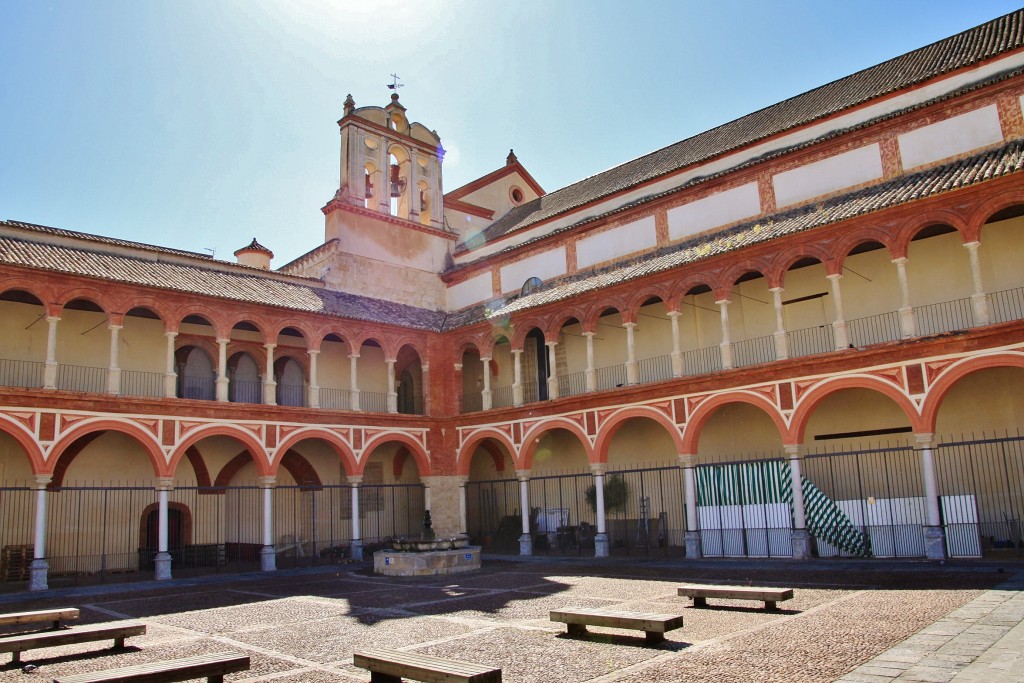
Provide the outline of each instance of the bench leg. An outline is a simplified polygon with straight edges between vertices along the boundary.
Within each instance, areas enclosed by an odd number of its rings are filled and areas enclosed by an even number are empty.
[[[705,597],[695,596],[693,599],[693,607],[706,607],[707,605]]]
[[[12,657],[11,662],[12,665],[21,664],[21,651],[15,651],[11,653]]]
[[[765,609],[768,611],[777,611],[777,605],[776,601],[772,601],[766,600],[765,603]]]
[[[114,644],[112,649],[125,649],[125,637],[114,638]]]
[[[588,633],[586,625],[582,624],[567,624],[567,632],[569,636],[578,637],[585,637]]]
[[[207,683],[224,683],[224,674],[214,675],[207,677]]]
[[[401,679],[402,678],[379,672],[371,672],[371,676],[370,683],[401,683]]]
[[[658,632],[649,631],[645,631],[645,635],[647,644],[657,644],[661,643],[665,640],[664,633]]]

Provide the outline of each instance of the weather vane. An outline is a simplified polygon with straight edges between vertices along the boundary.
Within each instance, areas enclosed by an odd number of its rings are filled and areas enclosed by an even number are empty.
[[[400,78],[397,74],[393,73],[391,75],[393,79],[393,83],[387,85],[387,89],[396,90],[404,86],[405,85],[398,82]]]

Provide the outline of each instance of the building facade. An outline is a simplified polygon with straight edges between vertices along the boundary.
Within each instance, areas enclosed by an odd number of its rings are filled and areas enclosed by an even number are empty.
[[[1022,554],[1024,481],[1024,12],[1017,12],[746,116],[553,192],[545,192],[511,150],[503,167],[445,193],[441,136],[409,118],[396,94],[384,108],[343,103],[338,191],[325,206],[325,242],[291,263],[271,269],[272,252],[255,239],[230,263],[193,253],[13,221],[0,224],[0,586],[40,588],[96,578],[173,575],[360,558],[364,546],[420,533],[425,510],[439,536],[468,535],[488,552],[773,557],[977,557]]]

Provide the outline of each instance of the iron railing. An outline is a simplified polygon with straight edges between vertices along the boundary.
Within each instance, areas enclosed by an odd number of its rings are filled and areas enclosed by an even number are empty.
[[[10,387],[37,388],[43,385],[45,363],[41,362],[5,359],[0,359],[0,385]]]
[[[164,393],[164,374],[138,371],[122,370],[121,375],[121,394],[128,396],[153,397],[162,397]]]
[[[106,393],[108,368],[103,368],[69,365],[58,365],[56,387],[61,390],[95,393]]]
[[[216,380],[212,377],[200,377],[184,375],[179,377],[179,396],[186,399],[209,400],[215,400],[216,396]]]
[[[495,408],[504,408],[513,406],[513,389],[511,385],[493,388],[492,391],[492,406]]]
[[[303,407],[306,403],[305,398],[307,393],[307,389],[305,385],[298,385],[278,383],[276,389],[276,395],[277,404],[282,406]]]
[[[483,410],[483,402],[481,393],[462,394],[461,412],[466,413],[479,411]]]
[[[361,410],[366,412],[383,413],[387,413],[387,394],[383,392],[360,391],[360,406]]]
[[[835,351],[834,330],[831,324],[789,331],[790,357],[799,357]]]
[[[351,410],[351,390],[325,387],[321,387],[319,391],[320,397],[320,407],[324,409],[335,410]]]
[[[638,382],[645,383],[671,379],[673,376],[671,356],[669,354],[656,357],[638,360]]]
[[[684,374],[689,375],[693,375],[708,374],[714,372],[721,371],[723,367],[722,362],[721,349],[717,346],[714,346],[683,352],[683,360]]]
[[[1024,319],[1024,287],[995,292],[989,295],[992,322],[998,323]]]
[[[885,313],[854,319],[847,321],[849,340],[856,347],[861,347],[898,340],[903,336],[898,312],[893,311]]]
[[[970,298],[956,300],[915,307],[914,312],[917,325],[917,335],[926,336],[947,332],[967,330],[974,326],[974,322]]]
[[[606,367],[596,369],[597,379],[597,389],[600,391],[626,386],[627,380],[626,368],[624,364],[612,366]]]
[[[559,386],[559,395],[563,397],[586,393],[586,386],[585,371],[558,376]]]
[[[734,366],[740,367],[770,362],[776,360],[774,336],[768,335],[733,343]]]

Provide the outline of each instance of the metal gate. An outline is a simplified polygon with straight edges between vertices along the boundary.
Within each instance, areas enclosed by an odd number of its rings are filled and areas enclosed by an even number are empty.
[[[667,467],[610,471],[605,478],[606,520],[610,554],[682,556],[685,552],[684,539],[686,527],[683,470],[677,466]],[[618,490],[620,486],[623,493],[622,503],[609,510],[609,493]]]
[[[568,473],[534,477],[529,480],[530,525],[534,554],[547,555],[593,555],[596,530],[596,515],[587,500],[587,490],[593,486],[594,478],[590,473]]]
[[[518,554],[522,526],[520,505],[519,482],[515,479],[502,479],[498,480],[471,481],[466,484],[466,508],[467,531],[473,544],[482,546],[486,552],[501,554]]]

